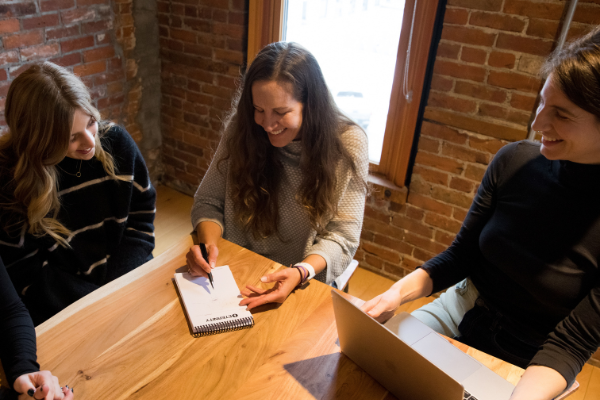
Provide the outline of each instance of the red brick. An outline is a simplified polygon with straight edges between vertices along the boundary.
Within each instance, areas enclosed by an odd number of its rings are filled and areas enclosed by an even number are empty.
[[[228,16],[228,22],[231,24],[239,25],[243,25],[247,22],[245,22],[247,13],[245,13],[229,11]]]
[[[28,69],[32,65],[30,64],[25,64],[21,63],[21,64],[15,71],[14,69],[9,72],[10,73],[10,77],[13,79],[17,77],[22,73]]]
[[[537,101],[537,96],[527,96],[516,93],[513,93],[511,97],[510,105],[515,108],[531,112],[534,108]]]
[[[10,85],[10,82],[1,82],[0,85],[0,98],[5,97],[7,96]]]
[[[458,55],[460,50],[461,45],[444,42],[441,42],[438,46],[437,53],[437,57],[441,57],[454,59],[458,59]]]
[[[77,0],[77,5],[80,6],[85,6],[101,4],[109,4],[109,1],[111,0]]]
[[[470,206],[472,202],[472,196],[453,190],[443,187],[437,186],[433,188],[431,196],[435,199],[451,204],[466,208]]]
[[[428,102],[428,106],[435,107],[443,108],[465,113],[471,113],[475,111],[477,107],[477,105],[474,101],[460,98],[441,93],[433,91],[429,93]]]
[[[1,20],[0,23],[0,34],[5,33],[11,33],[16,32],[20,30],[19,20],[17,19],[9,19],[5,20]]]
[[[73,66],[71,65],[79,64],[81,61],[81,54],[79,53],[73,53],[68,55],[53,59],[49,60],[54,63],[64,67]]]
[[[500,11],[502,4],[502,0],[448,0],[448,5],[453,6],[462,7],[470,9],[476,9],[488,11]]]
[[[451,158],[443,157],[428,153],[418,152],[415,161],[415,163],[420,165],[429,166],[445,171],[453,173],[460,174],[465,166],[461,163]]]
[[[444,245],[449,246],[451,245],[455,238],[455,234],[449,234],[445,232],[441,231],[436,231],[435,236],[435,240],[440,243]]]
[[[365,217],[363,224],[363,230],[371,232],[380,234],[391,237],[401,237],[405,233],[402,229],[392,226],[391,224],[378,221]]]
[[[485,50],[467,47],[463,46],[461,56],[461,60],[467,62],[480,64],[484,64],[487,56],[487,52]]]
[[[449,174],[436,170],[427,168],[423,166],[419,165],[415,165],[413,169],[413,175],[417,175],[429,182],[437,184],[446,185],[448,184],[448,180]]]
[[[521,32],[525,26],[525,21],[517,17],[495,13],[479,12],[472,12],[470,17],[469,24],[472,25],[495,29],[517,32]]]
[[[469,44],[474,45],[491,47],[494,42],[496,34],[493,33],[489,33],[477,28],[462,27],[458,26],[444,25],[441,38],[446,40]]]
[[[461,222],[443,216],[438,214],[432,213],[428,213],[425,217],[424,222],[431,225],[449,232],[457,233],[461,227]],[[437,238],[437,232],[436,235]]]
[[[8,76],[6,72],[6,70],[2,69],[0,69],[0,81],[2,81],[7,80]],[[1,110],[3,108],[1,107],[0,107]]]
[[[547,39],[554,39],[558,32],[559,25],[559,21],[555,21],[542,19],[530,19],[530,21],[527,30],[527,35]]]
[[[421,128],[421,135],[425,135],[460,144],[465,144],[467,140],[467,135],[460,133],[454,129],[448,127],[443,125],[432,123],[428,121],[423,121]]]
[[[58,13],[52,13],[36,17],[28,18],[22,20],[24,30],[34,29],[39,28],[57,26],[59,23],[59,18]]]
[[[526,129],[519,128],[515,128],[487,121],[461,114],[457,114],[439,109],[432,109],[427,107],[425,111],[424,118],[454,127],[467,130],[502,139],[512,141],[522,140],[526,138],[528,133]]]
[[[506,100],[506,92],[502,90],[495,89],[484,85],[479,85],[468,82],[457,81],[454,90],[457,94],[461,94],[479,99],[501,103]]]
[[[244,38],[246,34],[246,30],[244,26],[238,25],[231,25],[223,23],[212,23],[212,33],[220,35],[224,35],[235,38]]]
[[[412,219],[418,220],[422,220],[424,215],[424,211],[418,208],[408,205],[406,205],[406,216]]]
[[[63,53],[67,53],[72,51],[94,46],[94,36],[87,36],[85,37],[68,40],[63,40],[61,43],[61,49]]]
[[[448,92],[451,91],[453,84],[453,79],[452,79],[435,74],[432,77],[431,85],[431,89],[434,90],[444,91]]]
[[[439,59],[435,61],[434,72],[443,75],[470,80],[481,82],[485,79],[486,71],[485,69],[480,67],[468,65],[461,64],[454,62]]]
[[[504,7],[503,12],[507,14],[514,14],[526,16],[532,18],[538,18],[555,20],[559,20],[561,17],[563,12],[564,4],[543,2],[539,2],[516,0],[506,0]]]
[[[17,51],[9,51],[7,52],[0,52],[0,65],[4,65],[19,62],[19,55]]]
[[[66,38],[71,36],[75,36],[79,35],[79,25],[75,25],[70,27],[64,27],[53,29],[46,29],[46,40],[59,39]]]
[[[80,8],[75,9],[66,11],[62,11],[61,14],[63,24],[67,25],[79,22],[93,20],[96,16],[95,9]]]
[[[246,9],[246,4],[245,0],[231,0],[232,8],[234,10],[245,11]]]
[[[442,148],[442,155],[448,156],[454,159],[482,164],[488,164],[490,160],[490,155],[485,153],[470,149],[466,147],[460,146],[450,143],[443,143]]]
[[[0,4],[0,18],[19,17],[19,16],[35,14],[36,12],[36,4],[32,0],[27,2],[23,2],[7,4]]]
[[[439,152],[440,142],[437,140],[428,138],[424,136],[422,136],[421,138],[420,136],[418,143],[418,147],[420,151],[426,151],[435,154]]]
[[[79,65],[74,67],[73,70],[74,74],[81,76],[86,76],[100,73],[106,71],[106,61],[100,61],[92,63]]]
[[[465,171],[465,177],[475,181],[479,182],[482,180],[486,170],[486,167],[475,165],[468,165]]]
[[[413,245],[419,249],[423,249],[432,253],[437,254],[445,250],[446,247],[437,243],[432,239],[423,237],[412,233],[413,232],[406,232],[405,237],[405,241]]]
[[[398,252],[403,253],[408,253],[408,254],[412,253],[413,247],[401,240],[403,238],[393,238],[383,235],[375,234],[373,241],[376,244]]]
[[[83,54],[83,59],[85,63],[87,63],[99,60],[104,59],[112,58],[115,54],[113,46],[104,46],[106,47],[96,48],[92,50],[85,51]]]
[[[433,238],[433,229],[415,220],[400,216],[395,216],[392,221],[392,225],[396,226],[410,232],[420,235],[427,238]]]
[[[508,68],[512,69],[514,67],[516,59],[514,54],[493,51],[490,55],[488,61],[488,65],[493,67]]]
[[[38,31],[33,31],[14,35],[3,38],[4,48],[6,49],[10,49],[30,46],[40,44],[43,42],[43,30],[36,30]]]
[[[468,20],[469,13],[466,9],[461,9],[447,8],[445,12],[444,19],[444,24],[450,24],[465,25]]]
[[[529,92],[538,92],[542,83],[539,78],[527,75],[520,74],[513,72],[490,71],[488,78],[488,84],[508,89],[514,89]]]
[[[512,122],[523,125],[527,125],[529,121],[531,114],[513,110],[508,108],[490,104],[480,104],[479,109],[479,115],[495,118]]]
[[[176,40],[179,40],[190,43],[196,43],[196,36],[194,32],[179,29],[171,28],[170,31],[170,37]]]
[[[455,207],[453,210],[452,218],[453,218],[458,221],[459,221],[463,222],[466,217],[468,210]]]
[[[212,56],[212,52],[213,50],[211,47],[203,45],[198,45],[190,43],[185,43],[183,52],[190,54],[193,54],[209,58]]]
[[[364,215],[369,218],[382,222],[387,223],[385,224],[390,223],[391,219],[390,215],[389,215],[371,207],[367,205],[365,208]]]
[[[469,139],[469,143],[470,147],[481,151],[485,151],[494,154],[501,148],[505,145],[505,142],[495,139],[481,139],[473,136]]]
[[[553,47],[554,43],[553,41],[549,40],[526,37],[500,33],[497,40],[496,45],[497,48],[512,50],[530,54],[544,56],[549,55]]]
[[[581,23],[596,25],[600,22],[600,7],[594,5],[586,4],[578,4],[578,8],[577,6],[573,17],[573,21]]]
[[[450,183],[449,187],[452,189],[458,190],[467,193],[471,193],[474,187],[474,184],[468,180],[457,177],[452,177]]]
[[[449,217],[452,213],[452,207],[446,204],[440,202],[429,197],[414,193],[408,193],[408,203],[423,209],[427,211],[432,211],[439,214],[445,215]]]
[[[198,19],[186,18],[184,22],[188,26],[195,31],[209,33],[211,28],[211,24],[210,21],[202,20]]]
[[[42,0],[40,8],[42,12],[53,11],[58,10],[62,10],[74,7],[75,5],[74,0]]]
[[[22,61],[29,61],[43,59],[51,57],[58,54],[60,49],[58,43],[51,43],[53,44],[34,46],[25,48],[20,51]]]

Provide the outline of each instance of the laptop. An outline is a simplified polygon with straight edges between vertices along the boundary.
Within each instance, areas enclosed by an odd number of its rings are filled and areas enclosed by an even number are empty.
[[[463,400],[508,400],[515,386],[460,350],[419,320],[407,313],[398,314],[383,325],[368,315],[337,291],[332,290],[333,304],[341,351],[399,399],[424,400]]]

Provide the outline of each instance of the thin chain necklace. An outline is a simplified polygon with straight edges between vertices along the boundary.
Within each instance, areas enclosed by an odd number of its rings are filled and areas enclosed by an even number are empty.
[[[76,174],[73,174],[68,172],[62,168],[63,167],[58,166],[61,170],[69,175],[74,176],[80,178],[81,176],[81,172],[82,161],[84,160],[80,160],[79,168]]]

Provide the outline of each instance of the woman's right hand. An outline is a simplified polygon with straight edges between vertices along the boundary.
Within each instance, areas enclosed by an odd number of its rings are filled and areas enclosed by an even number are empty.
[[[215,268],[219,251],[216,244],[207,244],[206,247],[208,255],[208,263],[203,259],[199,244],[191,247],[186,256],[186,261],[189,273],[193,276],[199,276],[208,277],[208,273]]]
[[[372,317],[383,323],[385,321],[393,316],[394,312],[401,304],[402,297],[398,289],[393,286],[385,292],[366,302],[361,308],[365,312]]]
[[[24,400],[32,398],[26,393],[33,388],[35,391],[33,398],[39,400],[72,400],[74,397],[72,390],[65,387],[61,388],[57,377],[52,375],[50,371],[45,370],[26,374],[19,376],[15,381],[13,385],[14,390],[19,393],[19,400]]]

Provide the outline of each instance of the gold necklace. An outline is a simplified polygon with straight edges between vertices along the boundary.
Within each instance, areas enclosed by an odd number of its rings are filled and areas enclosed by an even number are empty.
[[[80,160],[80,163],[79,168],[76,174],[68,173],[70,172],[65,171],[62,167],[58,166],[61,170],[69,175],[78,177],[79,179],[81,176],[81,172],[82,161],[84,160]]]

